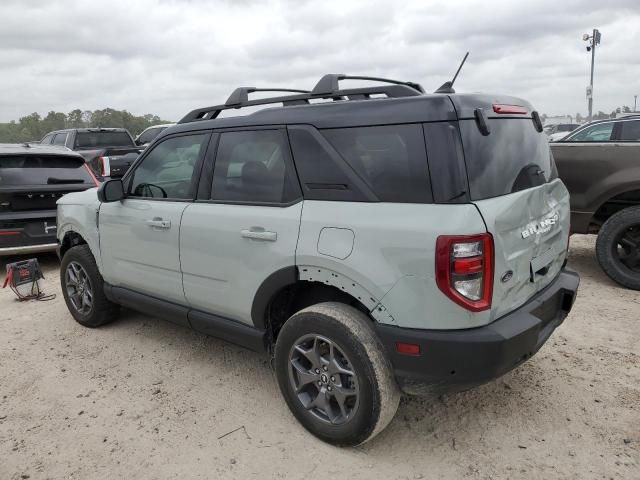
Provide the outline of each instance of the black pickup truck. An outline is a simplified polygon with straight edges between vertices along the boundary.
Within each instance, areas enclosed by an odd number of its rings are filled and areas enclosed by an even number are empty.
[[[82,155],[98,179],[102,180],[106,177],[122,177],[144,148],[136,145],[128,130],[121,128],[76,128],[54,131],[46,134],[40,143],[46,145],[59,145],[68,147]]]

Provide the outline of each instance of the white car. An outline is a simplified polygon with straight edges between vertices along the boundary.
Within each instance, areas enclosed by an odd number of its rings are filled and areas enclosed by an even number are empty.
[[[551,125],[545,128],[544,130],[548,137],[549,142],[554,142],[562,139],[581,125],[571,123],[569,124],[561,124]]]
[[[167,128],[176,125],[173,123],[168,124],[154,125],[142,131],[135,140],[136,145],[146,147],[163,131]]]

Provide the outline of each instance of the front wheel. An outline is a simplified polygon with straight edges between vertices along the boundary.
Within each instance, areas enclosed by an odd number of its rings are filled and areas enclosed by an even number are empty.
[[[118,306],[107,299],[104,293],[104,282],[95,262],[94,258],[87,244],[83,244],[71,248],[65,253],[61,263],[60,276],[62,291],[65,301],[70,312],[77,322],[84,326],[94,328],[107,323],[116,318],[119,310]]]
[[[640,205],[623,209],[610,217],[601,227],[596,244],[596,256],[602,268],[609,277],[618,283],[630,289],[640,290]]]
[[[401,396],[384,349],[373,329],[369,318],[357,309],[341,303],[328,302],[315,305],[304,309],[294,315],[285,323],[278,336],[275,351],[275,369],[281,391],[292,413],[307,430],[326,442],[342,446],[351,446],[361,444],[371,439],[386,427],[395,414]]]

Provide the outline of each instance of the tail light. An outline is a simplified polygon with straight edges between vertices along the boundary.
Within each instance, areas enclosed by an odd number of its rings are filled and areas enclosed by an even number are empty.
[[[478,312],[491,308],[494,263],[493,252],[493,237],[488,233],[478,235],[464,236],[439,236],[436,245],[436,278],[437,284],[441,291],[457,304],[473,312]]]
[[[101,176],[106,177],[111,175],[110,168],[110,158],[107,156],[101,156],[97,158],[98,162],[99,170]]]
[[[95,185],[96,186],[100,186],[100,183],[95,176],[91,168],[85,163],[84,166],[86,168],[90,175]]]
[[[507,114],[526,115],[528,112],[527,108],[518,105],[498,104],[494,104],[492,105],[494,113],[499,114]]]

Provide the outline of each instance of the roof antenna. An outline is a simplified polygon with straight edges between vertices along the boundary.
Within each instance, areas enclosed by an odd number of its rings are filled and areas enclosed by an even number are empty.
[[[453,85],[464,64],[469,54],[467,51],[455,74],[452,80],[444,83],[433,93],[448,94],[452,94],[457,92],[453,89]]]

